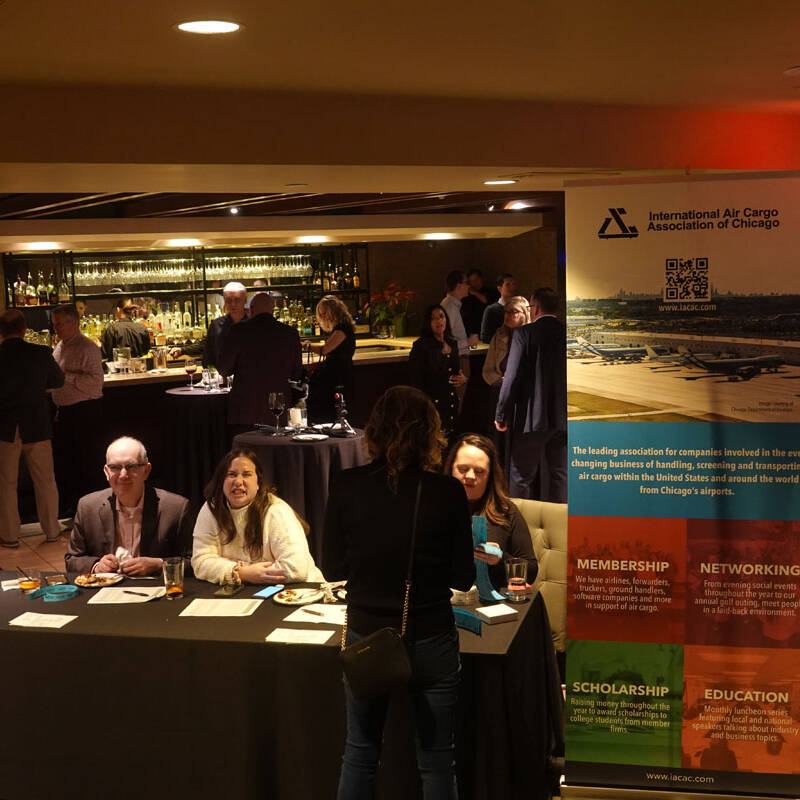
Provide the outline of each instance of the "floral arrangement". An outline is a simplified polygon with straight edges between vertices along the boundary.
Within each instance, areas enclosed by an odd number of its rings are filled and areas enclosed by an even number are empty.
[[[391,282],[378,293],[372,295],[369,302],[365,308],[368,312],[371,323],[375,327],[392,323],[399,317],[403,317],[407,313],[409,304],[418,294],[415,290],[405,289],[395,282]]]

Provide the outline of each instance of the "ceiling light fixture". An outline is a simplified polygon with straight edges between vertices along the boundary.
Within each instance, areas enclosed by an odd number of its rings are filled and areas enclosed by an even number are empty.
[[[298,242],[310,244],[327,242],[329,240],[327,236],[321,235],[305,235],[298,237]]]
[[[52,241],[35,241],[21,244],[20,249],[31,251],[47,251],[58,250],[60,247],[60,243]]]
[[[237,207],[232,207],[229,209],[229,213],[233,215],[238,215],[239,213],[239,208]]]
[[[495,180],[488,180],[484,181],[484,185],[508,185],[517,183],[516,179],[497,179]]]
[[[504,210],[521,210],[529,208],[530,204],[525,201],[520,200],[516,201],[510,201],[503,206]]]
[[[432,232],[424,234],[423,238],[427,240],[445,240],[449,239],[454,238],[455,234],[444,232]]]
[[[198,20],[184,22],[177,25],[178,29],[185,32],[208,35],[231,33],[240,29],[240,25],[234,22],[217,20]]]
[[[201,239],[193,238],[179,238],[167,240],[166,247],[180,248],[200,246],[202,245]]]

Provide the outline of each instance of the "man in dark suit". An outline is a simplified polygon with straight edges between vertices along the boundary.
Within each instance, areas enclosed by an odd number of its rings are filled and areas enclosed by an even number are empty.
[[[98,572],[121,572],[131,577],[160,574],[163,558],[180,556],[188,560],[191,554],[193,521],[189,511],[189,502],[187,498],[145,485],[152,468],[142,442],[129,437],[123,437],[111,443],[107,450],[104,471],[110,487],[84,496],[78,503],[65,561],[67,571],[83,573]]]
[[[517,294],[515,278],[509,273],[504,273],[497,278],[496,284],[499,295],[498,299],[486,306],[483,314],[480,331],[480,340],[485,343],[489,343],[497,330],[504,324],[505,303]]]
[[[299,334],[295,329],[278,321],[273,317],[274,299],[268,293],[262,292],[255,295],[251,303],[250,318],[232,327],[228,335],[217,365],[219,372],[224,376],[234,375],[233,387],[228,399],[228,423],[233,435],[251,429],[257,423],[275,422],[267,407],[268,394],[272,392],[283,392],[288,404],[291,397],[289,379],[299,379],[302,371],[302,360]]]
[[[24,342],[26,323],[21,311],[11,309],[0,315],[0,449],[0,547],[15,548],[19,546],[20,519],[18,511],[17,484],[20,455],[24,457],[34,485],[37,515],[48,542],[58,540],[61,530],[58,520],[58,492],[54,474],[51,442],[52,432],[52,418],[47,390],[63,386],[65,378],[48,347]]]
[[[511,467],[509,479],[511,496],[520,498],[539,499],[554,502],[566,502],[567,489],[566,384],[566,327],[555,315],[558,308],[558,297],[550,288],[536,290],[531,300],[531,323],[517,328],[514,333],[495,415],[495,427],[502,432],[512,425]],[[547,473],[542,490],[534,485],[543,465]]]

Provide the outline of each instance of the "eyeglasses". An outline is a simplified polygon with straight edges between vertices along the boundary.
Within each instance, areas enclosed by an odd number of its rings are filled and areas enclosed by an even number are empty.
[[[135,463],[122,464],[108,464],[106,465],[109,471],[113,474],[119,474],[124,469],[129,474],[136,474],[142,467],[146,466],[146,463]]]

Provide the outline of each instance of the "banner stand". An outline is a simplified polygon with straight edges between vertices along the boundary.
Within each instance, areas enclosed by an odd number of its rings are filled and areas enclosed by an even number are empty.
[[[614,787],[573,785],[563,784],[560,788],[560,797],[564,800],[775,800],[775,796],[736,794],[724,794],[704,792],[691,792],[667,790],[625,789]]]

